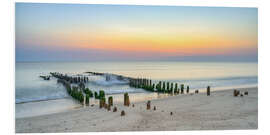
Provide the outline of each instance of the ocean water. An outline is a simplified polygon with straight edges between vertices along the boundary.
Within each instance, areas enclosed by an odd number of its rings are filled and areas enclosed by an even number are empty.
[[[193,62],[151,61],[140,62],[138,62],[16,62],[15,72],[15,85],[16,115],[25,110],[30,109],[21,104],[41,101],[70,99],[70,98],[63,86],[61,84],[57,84],[57,80],[53,78],[47,82],[38,76],[43,75],[49,75],[49,72],[59,72],[71,75],[84,74],[88,71],[110,73],[118,74],[130,77],[142,77],[151,79],[155,82],[160,81],[166,81],[175,82],[182,84],[189,85],[191,90],[198,89],[204,89],[209,85],[213,89],[229,88],[240,87],[257,86],[258,82],[258,64],[255,62]],[[89,81],[85,86],[95,91],[104,90],[106,94],[117,94],[125,92],[134,93],[149,93],[141,89],[130,88],[126,82],[121,82],[117,80],[106,81],[104,77],[98,76],[89,76]],[[76,106],[76,103],[70,103],[66,106]]]

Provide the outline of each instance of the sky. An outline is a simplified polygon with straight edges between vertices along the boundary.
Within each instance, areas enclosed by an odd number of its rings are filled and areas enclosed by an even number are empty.
[[[81,4],[55,4],[33,3],[16,3],[15,12],[15,49],[16,61],[101,61],[124,60],[168,60],[191,61],[257,61],[258,57],[258,12],[257,8],[208,7],[161,6],[109,5]]]

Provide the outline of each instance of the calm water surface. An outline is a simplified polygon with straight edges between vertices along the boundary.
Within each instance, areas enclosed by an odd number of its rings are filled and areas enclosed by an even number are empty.
[[[258,83],[258,64],[254,62],[202,62],[16,62],[16,69],[15,85],[16,115],[19,115],[23,113],[29,108],[33,109],[34,104],[30,102],[58,99],[60,99],[56,102],[60,102],[62,106],[63,102],[60,101],[70,98],[63,86],[57,83],[53,77],[50,81],[45,81],[38,76],[41,75],[47,75],[51,72],[59,72],[73,75],[80,74],[89,71],[119,74],[131,77],[143,77],[151,79],[155,82],[160,81],[158,80],[174,82],[181,84],[189,85],[191,90],[198,89],[202,89],[209,85],[214,89],[239,87],[256,86]],[[141,89],[130,88],[127,84],[119,83],[114,81],[110,82],[105,81],[105,78],[101,77],[90,77],[90,81],[85,85],[92,90],[97,91],[102,89],[108,94],[113,94],[126,92],[133,93],[149,93]],[[77,102],[68,102],[65,107],[70,109],[70,106],[77,106]],[[54,104],[53,108],[53,112],[58,109]],[[52,108],[52,106],[48,104],[47,108]]]

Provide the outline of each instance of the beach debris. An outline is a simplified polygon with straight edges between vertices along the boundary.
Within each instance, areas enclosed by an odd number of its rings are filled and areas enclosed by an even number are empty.
[[[241,97],[243,97],[243,94],[240,94]]]
[[[199,90],[195,90],[195,93],[198,94],[199,92]]]
[[[234,90],[234,97],[237,97],[240,93],[241,92],[235,89]]]
[[[111,106],[113,106],[113,97],[111,95],[108,99],[108,104]]]
[[[134,103],[133,105],[132,103],[132,107],[135,107]]]
[[[170,112],[170,115],[173,115],[173,112]]]
[[[129,106],[130,104],[129,96],[128,93],[124,93],[124,106]]]
[[[187,93],[189,93],[189,86],[187,86],[186,94]]]
[[[207,96],[210,96],[210,86],[207,86]]]
[[[154,106],[153,110],[156,110],[156,106]]]
[[[113,112],[117,112],[117,107],[114,107],[113,110]]]
[[[151,101],[149,99],[147,102],[147,110],[151,109]]]
[[[123,109],[121,112],[121,116],[125,116],[125,111]]]
[[[248,95],[248,91],[246,91],[245,90],[244,95]]]

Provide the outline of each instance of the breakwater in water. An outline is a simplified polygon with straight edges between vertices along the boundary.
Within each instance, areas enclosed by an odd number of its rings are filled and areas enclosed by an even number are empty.
[[[57,72],[50,72],[51,76],[57,78],[57,82],[63,84],[69,95],[82,104],[90,105],[89,104],[89,99],[92,98],[99,99],[100,101],[100,108],[106,106],[105,108],[107,108],[106,104],[105,92],[103,90],[99,90],[99,94],[96,90],[93,91],[86,87],[85,85],[89,80],[88,76],[71,76]],[[189,87],[187,84],[186,89],[184,84],[180,84],[180,87],[178,87],[178,83],[168,82],[162,81],[158,81],[158,83],[153,83],[152,79],[142,78],[134,78],[121,75],[113,74],[109,73],[89,72],[84,72],[91,75],[100,76],[102,76],[106,78],[106,82],[111,80],[111,78],[115,78],[120,81],[127,81],[130,87],[139,88],[140,88],[146,91],[153,92],[168,94],[173,95],[189,93]],[[207,86],[207,95],[211,94],[210,93],[210,86]],[[110,101],[111,102],[107,104],[112,104],[112,97],[109,97],[108,102]],[[123,103],[127,104],[126,97],[127,92],[126,94],[125,92],[125,102]],[[196,92],[194,93],[199,93],[199,90],[195,90]]]

